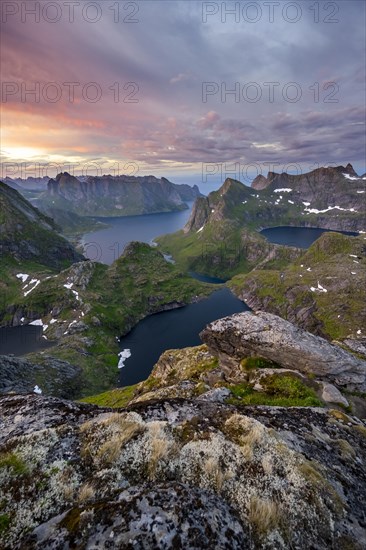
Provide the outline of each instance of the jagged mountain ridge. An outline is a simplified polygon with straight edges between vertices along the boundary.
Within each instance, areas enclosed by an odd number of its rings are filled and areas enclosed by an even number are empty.
[[[227,178],[220,189],[196,200],[189,219],[183,231],[161,237],[157,241],[165,252],[171,254],[178,263],[186,269],[221,277],[227,277],[246,272],[267,262],[270,269],[283,269],[286,260],[294,259],[294,248],[286,247],[268,250],[268,254],[263,254],[263,248],[273,246],[258,232],[264,228],[277,226],[312,227],[339,231],[366,232],[366,179],[356,176],[351,164],[346,167],[322,168],[302,176],[278,175],[270,174],[268,180],[262,176],[256,178],[255,185],[264,188],[256,189],[245,185],[237,180]],[[256,242],[256,250],[252,247]]]
[[[289,193],[289,198],[294,198],[294,200],[309,202],[315,207],[326,208],[330,205],[339,205],[345,208],[354,206],[354,188],[356,184],[360,185],[360,191],[365,185],[363,176],[358,176],[350,163],[346,167],[342,166],[317,169],[308,173],[297,175],[292,175],[285,173],[277,174],[279,173],[269,172],[266,178],[261,175],[254,179],[250,187],[257,190],[261,190],[265,189],[272,192],[279,188],[283,188],[292,189]]]
[[[334,168],[320,168],[309,173],[301,175],[277,174],[270,172],[266,178],[260,175],[255,178],[250,188],[238,181],[228,178],[219,190],[196,202],[184,232],[197,231],[206,223],[226,219],[235,219],[254,229],[279,225],[307,226],[338,230],[358,231],[366,229],[366,179],[357,175],[349,163],[346,167],[341,166]]]
[[[76,212],[82,215],[103,216],[114,216],[135,215],[182,210],[188,208],[184,201],[192,201],[201,195],[197,186],[181,185],[174,184],[167,179],[150,176],[137,177],[133,176],[92,176],[80,179],[65,172],[57,175],[55,179],[49,180],[47,192],[41,195],[41,204],[49,204]]]

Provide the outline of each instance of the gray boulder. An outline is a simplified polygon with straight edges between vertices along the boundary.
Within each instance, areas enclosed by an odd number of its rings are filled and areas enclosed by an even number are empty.
[[[323,386],[322,399],[326,402],[328,403],[341,404],[348,408],[349,404],[347,400],[336,387],[331,384],[327,383],[324,383]]]
[[[208,325],[200,334],[202,340],[209,348],[212,353],[218,355],[224,365],[232,365],[234,369],[237,362],[246,357],[252,357],[259,356],[276,363],[282,367],[310,374],[352,391],[366,392],[366,361],[357,358],[336,345],[331,344],[324,339],[308,332],[275,315],[260,311],[255,313],[245,312],[233,315],[216,321]]]

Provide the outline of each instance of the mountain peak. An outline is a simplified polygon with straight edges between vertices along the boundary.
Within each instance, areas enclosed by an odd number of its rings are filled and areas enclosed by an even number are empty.
[[[64,172],[60,172],[60,173],[56,175],[55,180],[58,181],[63,178],[71,178],[75,177],[73,176],[69,173],[66,171]]]
[[[245,188],[244,184],[237,180],[230,178],[226,178],[226,179],[223,184],[219,190],[220,194],[226,194],[231,191],[233,190]]]
[[[351,164],[352,163],[348,163],[345,169],[345,171],[349,174],[354,176],[357,177],[358,175]]]
[[[253,181],[251,185],[252,188],[258,190],[262,190],[266,188],[269,184],[269,182],[268,178],[267,178],[261,174],[259,174]]]

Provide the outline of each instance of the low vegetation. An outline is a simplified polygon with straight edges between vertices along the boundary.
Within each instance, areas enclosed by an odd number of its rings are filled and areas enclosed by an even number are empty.
[[[236,405],[263,405],[288,407],[301,406],[320,407],[324,406],[323,402],[318,398],[316,392],[310,387],[294,375],[283,375],[271,374],[260,379],[260,384],[264,387],[262,391],[256,391],[251,383],[243,383],[229,386],[232,396],[227,399],[227,402]]]
[[[242,274],[235,277],[228,283],[232,290],[252,307],[273,313],[298,324],[309,331],[330,339],[341,340],[363,334],[366,312],[365,308],[366,298],[366,244],[363,236],[351,237],[337,233],[325,233],[306,251],[295,261],[281,270],[272,270],[258,269],[248,274]]]

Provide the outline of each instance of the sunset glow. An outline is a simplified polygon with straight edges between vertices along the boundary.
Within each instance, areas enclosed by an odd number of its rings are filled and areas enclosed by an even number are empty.
[[[296,23],[289,23],[293,13],[274,12],[273,22],[263,7],[261,19],[250,25],[241,12],[239,21],[220,12],[213,14],[201,2],[144,2],[120,3],[120,13],[102,3],[100,13],[87,2],[80,2],[73,15],[60,5],[60,14],[46,2],[11,2],[20,9],[13,14],[8,2],[3,3],[1,42],[2,50],[1,80],[2,133],[1,138],[2,163],[58,162],[62,165],[99,163],[101,171],[114,164],[136,163],[141,173],[153,172],[158,175],[201,174],[203,163],[257,163],[266,170],[268,163],[298,163],[304,172],[315,163],[351,162],[362,171],[365,146],[364,103],[363,95],[365,55],[360,46],[363,42],[362,25],[354,25],[366,8],[363,2],[339,2],[338,23],[330,24],[324,15],[315,23],[315,14],[304,6]],[[340,23],[345,28],[353,28],[352,33],[339,32]],[[31,7],[38,6],[39,15],[30,15]],[[274,43],[271,35],[282,38]],[[246,18],[254,17],[248,10]]]

